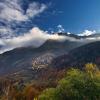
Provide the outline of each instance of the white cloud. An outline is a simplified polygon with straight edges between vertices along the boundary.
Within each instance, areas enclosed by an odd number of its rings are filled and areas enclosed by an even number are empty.
[[[68,32],[66,33],[69,35],[72,33]]]
[[[6,2],[0,2],[0,18],[8,21],[27,21],[30,17],[34,17],[40,14],[41,13],[47,8],[45,4],[41,4],[34,2],[30,4],[29,3],[29,8],[27,9],[26,14],[24,12],[20,5],[18,4],[18,0],[11,0],[13,1],[7,0],[3,0]]]
[[[1,24],[0,31],[0,39],[1,37],[4,38],[9,38],[16,35],[16,32],[15,34],[13,29],[10,28],[15,24],[23,21],[27,22],[31,17],[33,18],[37,16],[44,11],[47,7],[45,4],[41,4],[37,2],[30,3],[28,4],[28,8],[26,10],[26,14],[25,11],[21,8],[23,7],[19,4],[24,2],[21,2],[21,0],[11,0],[12,1],[8,0],[2,0],[4,1],[0,1],[0,21],[1,21],[7,24],[6,26],[2,26]],[[23,1],[25,0],[22,0]]]
[[[5,19],[8,21],[23,21],[28,20],[28,18],[25,14],[24,16],[22,12],[15,9],[14,9],[7,7],[6,8],[2,10],[0,17],[0,18]]]
[[[66,31],[65,30],[62,25],[59,24],[57,27],[59,33]]]
[[[78,36],[88,36],[96,33],[96,31],[94,30],[92,31],[86,30],[82,33],[78,34]]]
[[[34,17],[40,13],[41,13],[47,8],[46,5],[37,3],[35,2],[33,2],[33,3],[29,5],[29,7],[26,12],[26,15],[29,17]]]
[[[18,37],[14,36],[16,37],[6,38],[7,39],[4,38],[0,39],[0,48],[1,46],[0,50],[0,54],[1,53],[11,50],[15,48],[23,47],[34,46],[32,47],[36,48],[40,46],[46,41],[50,39],[55,40],[59,40],[57,41],[61,42],[66,40],[73,41],[88,42],[100,40],[100,38],[96,39],[98,38],[89,39],[91,38],[87,39],[89,38],[84,39],[80,40],[82,39],[78,40],[80,39],[76,39],[72,37],[64,36],[56,34],[48,34],[47,31],[43,31],[38,28],[39,27],[36,27],[32,28],[29,32],[24,34],[25,35],[16,36]],[[5,29],[4,31],[6,31]]]
[[[27,33],[26,33],[23,35],[16,37],[12,37],[8,39],[0,39],[0,45],[2,45],[2,48],[0,49],[0,53],[4,53],[3,52],[11,50],[15,48],[23,47],[32,46],[36,48],[37,47],[38,47],[43,44],[46,40],[50,39],[62,41],[68,38],[64,37],[66,36],[61,36],[54,34],[56,35],[51,35],[41,30],[37,27],[34,27],[34,28]]]
[[[0,38],[9,38],[14,36],[16,34],[13,34],[13,30],[7,27],[2,26],[1,28],[0,26]]]

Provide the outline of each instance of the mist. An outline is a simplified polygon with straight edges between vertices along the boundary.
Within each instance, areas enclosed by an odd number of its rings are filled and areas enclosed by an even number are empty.
[[[60,36],[56,34],[51,35],[46,32],[41,30],[37,27],[33,27],[35,28],[32,28],[29,32],[24,34],[25,35],[21,35],[16,37],[7,38],[9,39],[4,38],[0,39],[0,45],[1,49],[0,47],[0,53],[3,53],[10,50],[21,47],[25,47],[34,46],[32,47],[36,48],[40,46],[46,41],[50,39],[54,40],[58,40],[60,42],[67,40],[65,39],[74,40],[74,38],[70,38],[65,36]]]
[[[1,38],[0,41],[0,54],[4,53],[4,52],[12,50],[16,48],[24,47],[28,47],[31,46],[35,48],[38,48],[39,47],[48,40],[56,40],[60,42],[62,42],[66,40],[73,41],[83,42],[87,43],[100,40],[99,36],[98,38],[93,37],[93,38],[78,39],[73,38],[75,37],[71,37],[55,34],[49,34],[49,33],[42,30],[37,27],[33,27],[35,28],[32,28],[29,32],[25,33],[22,35],[12,37],[8,38]]]

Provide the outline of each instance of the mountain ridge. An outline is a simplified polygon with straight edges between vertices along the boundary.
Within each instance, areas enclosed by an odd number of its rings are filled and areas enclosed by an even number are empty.
[[[33,79],[37,80],[41,78],[42,76],[46,76],[43,74],[48,73],[47,77],[48,76],[49,78],[49,73],[51,73],[51,71],[55,72],[57,76],[57,70],[59,70],[58,72],[66,69],[70,67],[73,67],[79,65],[79,68],[82,64],[80,64],[84,61],[84,64],[89,62],[84,60],[85,59],[88,54],[86,51],[89,50],[87,51],[95,50],[99,52],[100,49],[98,45],[100,45],[100,41],[84,42],[76,41],[72,41],[68,40],[61,42],[62,41],[52,40],[47,40],[45,43],[38,48],[30,47],[25,47],[17,48],[13,50],[6,52],[2,54],[0,54],[0,76],[3,77],[12,77],[14,74],[14,79],[17,79],[17,77],[21,77],[26,80],[30,80]],[[92,63],[91,57],[92,56],[88,56],[88,58],[86,58],[91,60]],[[87,45],[90,45],[87,49]],[[95,53],[93,56],[97,56]],[[52,78],[52,76],[54,74],[50,74]],[[79,54],[82,52],[83,52],[83,54]],[[92,46],[91,46],[92,43],[94,45]],[[93,63],[95,63],[94,60]],[[84,49],[81,49],[82,48]],[[83,56],[80,56],[81,55]]]

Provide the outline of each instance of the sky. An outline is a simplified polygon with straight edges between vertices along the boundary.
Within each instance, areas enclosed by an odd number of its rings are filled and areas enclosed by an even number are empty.
[[[2,52],[13,49],[19,47],[32,44],[32,45],[37,46],[38,43],[39,45],[49,39],[64,39],[64,37],[59,36],[55,35],[51,35],[51,33],[56,32],[65,32],[69,34],[71,33],[81,35],[81,36],[85,35],[89,35],[93,34],[98,33],[100,32],[100,0],[0,0],[0,52]]]
[[[69,32],[76,33],[76,34],[81,32],[85,30],[95,30],[99,31],[100,29],[100,0],[48,0],[51,1],[51,9],[50,7],[47,15],[49,16],[47,16],[42,20],[44,21],[42,25],[45,26],[46,26],[46,28],[50,27],[55,29],[56,26],[60,24],[61,25],[62,25],[67,32]],[[43,28],[41,25],[40,26]]]
[[[8,35],[17,34],[22,34],[27,32],[34,27],[38,27],[43,30],[45,31],[54,32],[62,30],[62,31],[69,32],[73,33],[78,34],[84,31],[84,30],[88,30],[92,31],[96,30],[98,33],[100,30],[100,0],[0,0],[0,33]]]

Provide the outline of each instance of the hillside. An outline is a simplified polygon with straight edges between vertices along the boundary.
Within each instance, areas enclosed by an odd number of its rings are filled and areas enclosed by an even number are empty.
[[[54,67],[59,68],[61,65],[61,68],[66,68],[67,65],[69,67],[74,66],[79,66],[80,69],[83,65],[84,67],[84,64],[88,63],[92,63],[91,62],[96,64],[99,65],[100,65],[100,48],[99,44],[100,46],[100,41],[96,41],[98,42],[93,42],[79,47],[72,50],[67,54],[61,56],[54,59],[51,66],[56,66]]]
[[[34,80],[39,81],[43,79],[44,77],[44,83],[47,79],[48,81],[50,78],[54,80],[57,79],[58,74],[59,72],[62,73],[66,68],[76,66],[78,65],[81,68],[80,66],[86,64],[84,63],[92,62],[98,64],[99,56],[100,52],[99,54],[100,49],[98,45],[100,45],[100,42],[90,42],[92,43],[87,42],[75,41],[71,41],[67,40],[62,42],[55,40],[47,40],[43,45],[38,48],[28,47],[17,48],[13,50],[6,52],[0,55],[0,76],[5,77],[11,78],[16,80],[21,78],[26,81],[29,80]]]

